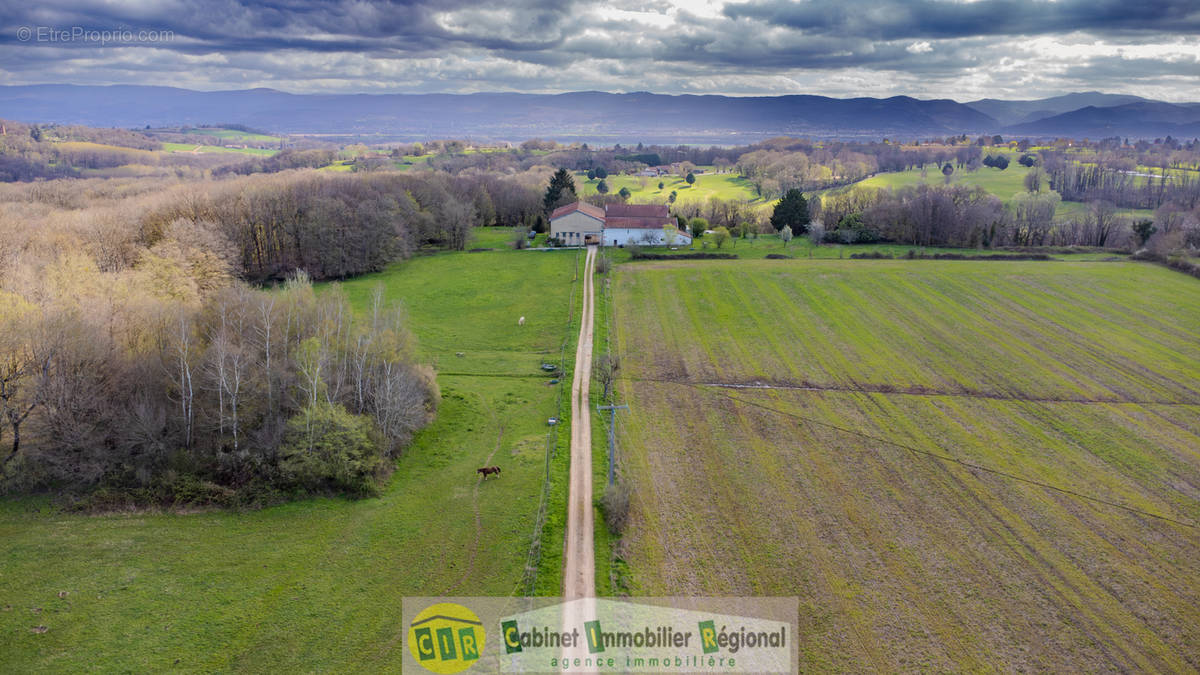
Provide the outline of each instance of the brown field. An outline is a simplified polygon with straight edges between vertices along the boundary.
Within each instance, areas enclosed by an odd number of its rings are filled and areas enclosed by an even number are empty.
[[[799,595],[801,603],[801,671],[1193,671],[1200,667],[1200,374],[1200,282],[1163,269],[1128,263],[1015,263],[819,261],[732,261],[618,266],[615,296],[621,396],[632,407],[620,426],[621,473],[633,488],[633,522],[618,550],[629,563],[634,595]],[[792,388],[748,389],[710,386],[758,382]]]

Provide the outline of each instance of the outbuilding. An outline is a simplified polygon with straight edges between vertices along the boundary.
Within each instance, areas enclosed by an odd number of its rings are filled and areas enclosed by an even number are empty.
[[[579,246],[593,244],[618,247],[630,245],[661,246],[691,246],[692,238],[688,232],[678,230],[666,204],[609,204],[603,209],[584,202],[576,202],[554,209],[550,219],[550,235],[567,246]]]
[[[568,246],[577,246],[600,243],[605,223],[605,210],[582,201],[577,202],[559,207],[552,212],[550,219],[550,236]]]
[[[656,246],[668,245],[677,246],[690,246],[692,242],[691,234],[677,230],[675,218],[670,215],[668,206],[661,204],[607,204],[606,209],[603,236],[605,246],[620,246],[633,245]]]

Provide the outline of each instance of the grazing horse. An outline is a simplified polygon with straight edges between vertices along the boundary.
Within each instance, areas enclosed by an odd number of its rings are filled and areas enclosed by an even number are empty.
[[[483,474],[483,478],[485,481],[490,474],[496,474],[497,478],[501,472],[501,468],[497,466],[492,466],[488,467],[482,467],[477,469],[477,473]]]

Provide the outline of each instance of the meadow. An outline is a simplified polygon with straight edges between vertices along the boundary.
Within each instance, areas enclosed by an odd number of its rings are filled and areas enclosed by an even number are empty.
[[[634,595],[799,595],[801,671],[1192,671],[1200,664],[1200,282],[1159,267],[1125,262],[1031,262],[738,260],[725,262],[643,262],[618,265],[615,282],[616,346],[622,369],[617,395],[631,406],[618,427],[622,477],[633,489],[632,524],[621,546]]]
[[[162,142],[163,151],[167,152],[188,153],[194,152],[201,153],[233,153],[260,156],[270,156],[278,153],[278,149],[242,148],[237,148],[206,144],[190,144]]]
[[[176,132],[199,136],[206,136],[246,143],[254,142],[263,143],[279,143],[280,137],[271,135],[217,127],[201,127],[182,130],[172,130]]]
[[[404,452],[380,497],[357,500],[318,498],[247,512],[137,512],[96,515],[70,513],[45,500],[28,498],[0,503],[0,668],[9,672],[83,671],[162,672],[399,671],[402,596],[452,594],[464,595],[557,594],[561,583],[562,505],[568,431],[548,436],[547,418],[570,410],[539,365],[571,356],[578,323],[567,315],[577,305],[576,253],[501,251],[423,255],[341,285],[356,307],[364,308],[376,284],[384,284],[387,299],[403,302],[423,360],[436,365],[442,398],[436,421]],[[538,510],[548,511],[536,571],[527,569]],[[503,475],[479,483],[476,467],[500,464]],[[507,241],[507,231],[482,232],[480,246]],[[552,481],[543,507],[548,451]]]
[[[623,188],[628,188],[631,193],[630,202],[637,203],[657,202],[665,203],[672,191],[677,193],[677,203],[704,201],[714,197],[726,200],[746,200],[753,207],[764,208],[774,203],[756,195],[752,183],[734,173],[713,173],[711,167],[706,167],[706,173],[695,174],[695,184],[689,185],[683,176],[673,175],[657,177],[644,177],[632,175],[609,175],[605,180],[609,188],[609,194],[616,194]],[[580,195],[585,197],[597,194],[596,186],[600,183],[599,179],[588,179],[583,172],[575,174],[576,183],[580,190]],[[657,185],[664,182],[664,187],[660,190]]]
[[[696,174],[696,184],[689,186],[681,176],[644,177],[629,175],[608,175],[609,194],[617,194],[623,187],[631,190],[629,201],[633,203],[666,202],[672,191],[677,193],[677,203],[704,202],[714,197],[726,200],[743,200],[764,217],[769,216],[777,200],[761,198],[756,194],[752,182],[733,173],[712,173],[711,167],[704,167],[708,173]],[[983,167],[975,171],[956,170],[951,177],[950,184],[981,187],[1007,204],[1015,194],[1025,191],[1024,178],[1030,169],[1015,162],[1019,154],[1003,149],[989,149],[990,154],[1008,155],[1011,163],[1005,170]],[[946,180],[936,166],[930,165],[923,171],[919,168],[896,172],[879,173],[857,182],[853,186],[884,189],[898,189],[922,184],[943,185]],[[1063,201],[1055,213],[1057,219],[1085,218],[1089,209],[1085,203]],[[598,179],[588,180],[584,172],[576,172],[575,179],[583,197],[597,194]],[[1118,209],[1118,215],[1130,219],[1153,218],[1153,211],[1140,209]],[[821,195],[831,190],[820,190],[808,195]],[[659,181],[664,183],[663,190],[658,188]]]
[[[1010,166],[1003,170],[987,167],[972,171],[957,169],[951,176],[950,185],[979,186],[1006,203],[1010,202],[1015,194],[1025,191],[1024,180],[1030,169],[1015,162],[1016,156],[1012,154]],[[897,172],[880,173],[855,183],[856,186],[890,189],[913,187],[922,184],[945,185],[945,178],[936,165],[928,165],[924,171],[918,168]],[[1063,201],[1059,205],[1054,217],[1061,219],[1086,216],[1087,204]],[[1119,209],[1118,214],[1127,218],[1153,218],[1153,211],[1134,209]]]

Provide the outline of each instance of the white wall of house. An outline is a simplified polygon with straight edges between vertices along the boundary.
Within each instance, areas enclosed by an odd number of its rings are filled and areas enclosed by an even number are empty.
[[[664,229],[634,228],[605,228],[602,243],[606,246],[623,246],[634,245],[645,246],[666,245]],[[690,246],[692,242],[691,236],[677,230],[673,245],[678,246]]]

